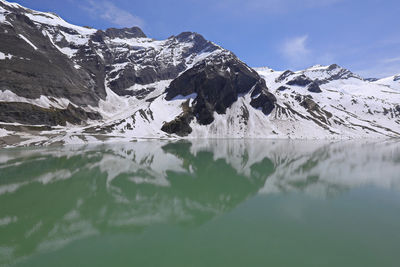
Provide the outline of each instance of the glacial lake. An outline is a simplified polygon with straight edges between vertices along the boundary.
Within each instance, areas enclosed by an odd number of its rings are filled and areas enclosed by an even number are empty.
[[[191,141],[146,141],[95,146],[74,146],[47,148],[21,148],[0,150],[0,266],[175,266],[352,266],[400,266],[400,143],[396,140],[346,141],[210,140]]]

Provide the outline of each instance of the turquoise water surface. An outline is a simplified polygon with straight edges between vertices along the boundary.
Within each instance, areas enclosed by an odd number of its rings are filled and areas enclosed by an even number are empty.
[[[0,150],[0,266],[251,266],[400,266],[400,144],[395,141],[346,141],[334,142],[312,141],[218,140],[200,140],[175,142],[151,141],[95,146],[76,146],[49,148],[24,148]]]

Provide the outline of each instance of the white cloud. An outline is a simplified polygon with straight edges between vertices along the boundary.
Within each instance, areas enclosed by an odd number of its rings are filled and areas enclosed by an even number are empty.
[[[382,63],[389,63],[400,62],[400,57],[395,57],[393,58],[388,58],[383,60]]]
[[[306,56],[310,53],[310,49],[306,48],[306,44],[308,37],[308,35],[304,35],[302,36],[293,38],[286,41],[285,42],[283,46],[283,53],[288,57],[302,57]]]
[[[131,27],[136,26],[143,27],[145,23],[140,17],[136,16],[125,10],[118,7],[110,1],[100,1],[88,0],[83,7],[85,9],[93,16],[100,17],[100,18],[109,22],[117,26],[124,27]]]
[[[308,35],[304,35],[302,36],[301,36],[289,39],[284,42],[281,48],[281,51],[283,55],[292,67],[298,67],[308,63],[310,55],[311,55],[311,51],[307,46]]]
[[[311,66],[316,64],[329,65],[335,63],[335,56],[330,52],[325,50],[311,49],[309,43],[309,37],[306,33],[305,35],[294,37],[286,40],[281,44],[279,48],[279,52],[283,55],[283,59],[286,63],[287,68],[292,69],[303,69]]]

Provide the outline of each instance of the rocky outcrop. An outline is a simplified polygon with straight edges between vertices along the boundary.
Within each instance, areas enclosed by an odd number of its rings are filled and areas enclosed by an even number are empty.
[[[253,97],[257,97],[253,104],[258,108],[264,105],[263,101],[269,101],[264,109],[268,114],[271,106],[273,107],[274,99],[268,91],[264,80],[253,70],[248,67],[231,54],[226,54],[217,59],[200,63],[187,71],[174,80],[166,90],[166,99],[171,100],[178,96],[186,96],[196,94],[191,108],[193,114],[199,123],[203,125],[211,124],[214,120],[213,113],[224,114],[226,111],[240,96],[251,92]]]
[[[183,112],[177,117],[173,120],[169,122],[164,123],[161,129],[163,131],[169,134],[175,134],[182,137],[189,135],[192,131],[192,129],[190,126],[191,121],[194,119],[193,111],[189,106],[189,101],[191,100],[189,100],[184,103],[183,102],[182,108]]]
[[[110,38],[145,38],[147,37],[142,30],[138,27],[132,27],[130,28],[121,28],[123,29],[110,28],[105,31],[105,35]]]
[[[314,93],[321,93],[322,91],[319,86],[316,82],[312,82],[307,88],[308,91]]]
[[[276,99],[274,95],[268,92],[264,91],[259,95],[251,100],[250,105],[255,108],[258,109],[262,110],[262,111],[265,115],[269,115],[273,110],[275,106]]]
[[[82,108],[75,107],[72,105],[68,105],[67,109],[43,108],[28,103],[14,102],[0,102],[0,121],[8,123],[18,123],[30,125],[40,125],[57,126],[55,125],[66,126],[66,122],[73,124],[80,124],[89,120],[100,120],[101,116],[97,113],[89,112],[84,111]]]
[[[295,73],[289,70],[288,70],[284,72],[279,76],[279,77],[275,79],[275,82],[278,83],[283,81],[289,77],[290,76],[294,74]]]
[[[296,77],[295,77],[291,80],[286,83],[288,85],[289,85],[306,86],[312,83],[312,80],[308,78],[304,75],[300,75]]]
[[[282,91],[280,92],[285,91],[291,88],[287,87],[288,86],[281,86],[277,88],[277,91]]]
[[[9,60],[0,60],[0,91],[8,90],[20,96],[30,98],[38,98],[42,95],[64,98],[68,98],[73,102],[79,105],[96,105],[100,99],[95,90],[95,84],[89,73],[85,71],[79,71],[74,67],[74,63],[57,49],[52,43],[49,38],[46,38],[41,31],[31,19],[25,15],[26,10],[13,8],[14,11],[7,14],[7,20],[13,23],[0,23],[0,52],[11,55]],[[11,9],[0,2],[0,6],[9,10]]]

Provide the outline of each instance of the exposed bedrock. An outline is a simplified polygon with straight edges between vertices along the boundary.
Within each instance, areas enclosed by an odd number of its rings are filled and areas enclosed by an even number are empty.
[[[211,62],[206,61],[193,67],[185,72],[176,79],[172,81],[170,85],[166,90],[166,100],[172,100],[176,97],[192,95],[195,94],[195,98],[189,112],[194,116],[201,125],[206,125],[211,124],[214,120],[214,112],[221,114],[225,114],[227,109],[241,96],[251,92],[252,100],[250,104],[255,108],[260,108],[267,115],[273,110],[276,99],[268,90],[263,79],[254,71],[238,60],[234,56],[230,55]],[[188,120],[179,119],[181,124]]]
[[[15,102],[0,102],[0,121],[8,123],[18,123],[32,125],[41,125],[54,126],[58,125],[65,126],[67,122],[73,124],[80,124],[88,120],[98,120],[102,119],[101,115],[97,113],[84,111],[82,108],[76,107],[70,104],[66,109],[45,108],[27,103]]]

